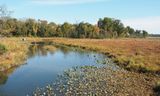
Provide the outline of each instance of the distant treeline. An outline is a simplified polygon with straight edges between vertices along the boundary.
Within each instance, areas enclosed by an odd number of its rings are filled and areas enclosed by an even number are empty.
[[[132,28],[128,26],[126,27],[122,24],[120,20],[115,19],[106,17],[107,18],[101,19],[100,18],[96,25],[94,25],[87,23],[82,22],[77,24],[71,24],[66,22],[63,24],[57,24],[53,22],[48,23],[47,21],[43,20],[37,20],[37,21],[33,19],[19,20],[18,20],[14,18],[0,19],[0,35],[3,36],[9,36],[7,37],[15,36],[34,37],[61,37],[80,38],[110,38],[129,37],[144,37],[148,36],[148,32],[147,32],[144,30],[135,30]]]
[[[160,37],[160,34],[149,34],[149,37]]]
[[[0,36],[5,36],[10,37],[14,36],[35,37],[61,37],[80,38],[111,38],[130,37],[144,37],[148,36],[148,32],[147,32],[144,30],[135,30],[129,26],[125,27],[121,21],[113,18],[109,18],[107,17],[103,19],[99,19],[99,20],[96,25],[94,25],[87,23],[82,22],[77,24],[71,24],[66,22],[63,24],[57,24],[53,22],[48,23],[47,21],[43,20],[28,19],[24,20],[19,20],[15,18],[11,18],[10,15],[12,12],[13,11],[8,11],[6,6],[2,6],[1,4],[0,9]]]

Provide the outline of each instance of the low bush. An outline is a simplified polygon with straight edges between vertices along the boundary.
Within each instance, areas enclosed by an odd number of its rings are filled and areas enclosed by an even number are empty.
[[[158,94],[160,94],[160,81],[158,81],[154,89],[155,92],[157,93],[157,96],[160,96]]]
[[[6,46],[5,46],[2,44],[0,44],[0,54],[2,54],[6,52],[7,52],[7,50]]]

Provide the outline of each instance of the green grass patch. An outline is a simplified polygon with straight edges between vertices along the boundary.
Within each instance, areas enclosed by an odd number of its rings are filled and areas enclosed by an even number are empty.
[[[2,44],[0,44],[0,54],[2,54],[6,52],[7,52],[7,50],[6,46],[5,46]]]

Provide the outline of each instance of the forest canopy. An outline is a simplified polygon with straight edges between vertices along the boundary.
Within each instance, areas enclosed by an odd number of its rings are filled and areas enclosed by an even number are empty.
[[[148,32],[144,30],[136,30],[132,28],[129,26],[125,27],[123,23],[120,20],[112,18],[107,17],[103,18],[100,18],[97,23],[97,24],[94,25],[86,22],[82,22],[75,24],[73,24],[66,22],[63,24],[57,24],[54,22],[49,22],[45,20],[37,20],[30,18],[23,20],[16,19],[9,16],[11,12],[6,9],[5,7],[1,6],[0,7],[0,35],[3,36],[10,37],[14,36],[19,37],[58,37],[80,38],[121,38],[130,37],[137,38],[142,37],[140,38],[146,37],[148,36]]]

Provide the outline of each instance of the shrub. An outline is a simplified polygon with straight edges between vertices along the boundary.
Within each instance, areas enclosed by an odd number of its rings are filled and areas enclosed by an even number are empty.
[[[5,46],[1,44],[0,45],[0,54],[2,54],[6,52],[7,50],[6,46]]]
[[[154,89],[154,90],[157,94],[160,94],[160,81],[158,81]],[[158,96],[160,95],[156,95]]]

